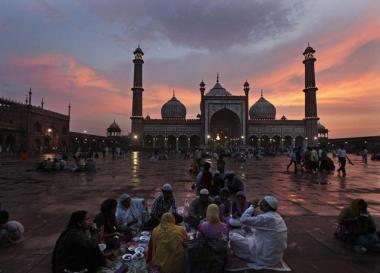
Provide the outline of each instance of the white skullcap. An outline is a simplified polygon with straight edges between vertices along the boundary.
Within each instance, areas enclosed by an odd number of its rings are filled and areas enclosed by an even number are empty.
[[[209,191],[205,188],[204,188],[200,190],[200,195],[209,195]]]
[[[168,183],[167,183],[163,185],[162,188],[163,191],[172,191],[173,190],[172,186]]]
[[[278,200],[273,196],[268,195],[264,197],[264,199],[267,203],[272,209],[277,210],[278,204]]]

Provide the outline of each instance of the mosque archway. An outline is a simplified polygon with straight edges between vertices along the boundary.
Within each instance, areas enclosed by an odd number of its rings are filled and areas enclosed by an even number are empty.
[[[176,149],[176,136],[172,135],[169,135],[167,138],[167,146],[169,150],[173,150]]]
[[[187,149],[188,147],[188,137],[185,135],[181,135],[180,137],[179,135],[178,142],[179,149]]]
[[[200,141],[200,140],[199,136],[195,135],[192,135],[190,138],[190,147],[192,148],[199,147]]]
[[[157,135],[155,138],[155,148],[159,149],[163,149],[165,146],[165,140],[164,136],[161,135]]]
[[[15,140],[15,136],[13,135],[8,135],[5,140],[5,147],[10,148],[8,149],[14,150],[16,141]]]
[[[275,135],[272,139],[272,146],[276,152],[280,150],[281,148],[281,137],[277,135]]]
[[[290,136],[286,136],[282,139],[284,139],[284,149],[290,150],[292,148],[292,144],[293,138]]]
[[[144,148],[153,148],[153,137],[151,135],[148,135],[144,136]]]
[[[240,119],[238,115],[232,111],[226,108],[220,110],[213,114],[210,120],[210,137],[215,140],[222,142],[229,142],[230,139],[239,138],[240,140],[241,134],[241,123]]]
[[[261,139],[261,144],[260,146],[266,150],[269,149],[270,143],[270,138],[268,136],[264,135],[265,136],[261,136],[260,141]]]
[[[253,136],[250,136],[248,143],[250,146],[257,147],[258,145],[258,137],[255,135],[251,135]]]
[[[295,139],[295,147],[299,148],[297,147],[299,147],[303,148],[304,144],[304,137],[302,136],[297,136]]]

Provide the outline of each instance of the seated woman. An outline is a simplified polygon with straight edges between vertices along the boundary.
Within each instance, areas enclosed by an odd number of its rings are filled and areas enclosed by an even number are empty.
[[[89,215],[86,211],[77,211],[72,214],[70,220],[66,229],[60,236],[57,241],[52,255],[53,273],[62,273],[67,272],[67,270],[74,272],[82,272],[93,273],[97,271],[99,267],[105,265],[105,260],[96,242],[89,237],[89,233],[91,222]]]
[[[147,261],[151,267],[158,267],[160,273],[180,273],[184,272],[184,248],[183,243],[189,239],[185,231],[182,227],[175,225],[175,218],[172,213],[167,212],[162,215],[160,223],[153,231],[151,239],[149,243],[149,251]]]
[[[198,228],[201,238],[203,237],[208,243],[205,244],[207,251],[201,259],[198,264],[192,264],[191,267],[194,268],[193,272],[206,272],[213,273],[224,272],[224,268],[226,261],[227,257],[227,253],[228,235],[229,232],[227,224],[221,222],[220,217],[220,213],[219,208],[216,204],[212,204],[207,207],[206,217],[207,221],[199,225]],[[200,252],[204,253],[204,250],[200,250]]]
[[[22,224],[17,221],[9,221],[9,213],[5,210],[0,210],[0,244],[21,243],[24,239],[24,228]]]
[[[352,201],[350,206],[343,209],[339,217],[339,226],[335,234],[338,239],[346,240],[350,241],[353,245],[355,251],[359,253],[366,253],[368,249],[376,252],[380,252],[380,240],[376,232],[376,228],[374,220],[372,216],[368,213],[367,208],[367,203],[362,199],[356,199]]]
[[[116,218],[117,224],[120,230],[124,231],[128,231],[132,229],[138,229],[144,225],[147,220],[147,212],[146,208],[144,204],[144,199],[139,198],[133,199],[127,194],[122,194],[119,199],[116,210]]]
[[[240,218],[246,209],[248,209],[251,204],[251,203],[246,200],[246,197],[244,192],[243,191],[239,191],[236,195],[236,200],[233,202],[232,207],[232,219],[230,219],[229,224],[232,226],[241,226],[240,219]]]
[[[114,199],[106,199],[101,205],[101,212],[95,217],[94,221],[98,227],[105,225],[104,226],[104,241],[106,244],[108,250],[115,249],[119,248],[122,241],[127,242],[133,237],[130,231],[122,232],[118,227],[115,214],[116,214],[117,201]]]
[[[229,199],[230,193],[227,187],[220,190],[220,195],[215,197],[214,202],[215,204],[219,206],[220,214],[220,218],[223,222],[227,222],[229,219],[231,212],[231,202]]]

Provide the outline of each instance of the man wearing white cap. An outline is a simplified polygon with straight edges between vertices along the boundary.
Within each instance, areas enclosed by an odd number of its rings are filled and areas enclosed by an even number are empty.
[[[207,207],[211,204],[213,203],[211,198],[209,196],[209,191],[205,188],[200,190],[200,195],[193,200],[190,204],[188,212],[188,216],[185,219],[185,221],[190,227],[197,228],[199,224],[202,219],[205,219],[206,215]]]
[[[275,266],[279,264],[283,258],[283,254],[287,246],[287,227],[282,217],[277,213],[278,203],[277,199],[275,197],[268,195],[263,198],[259,203],[260,210],[264,213],[254,216],[255,208],[259,205],[255,204],[250,206],[243,214],[240,219],[241,223],[248,226],[253,227],[255,231],[254,235],[241,240],[237,237],[231,236],[231,245],[234,250],[235,254],[239,257],[255,264],[255,268],[258,269]]]

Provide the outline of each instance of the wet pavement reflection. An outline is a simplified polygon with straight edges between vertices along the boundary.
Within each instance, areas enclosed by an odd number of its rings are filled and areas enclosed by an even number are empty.
[[[34,167],[37,159],[31,162],[20,162],[15,159],[1,158],[0,169],[0,200],[2,207],[10,212],[13,219],[17,219],[25,225],[27,241],[6,249],[0,247],[0,273],[37,272],[41,273],[50,272],[50,257],[56,238],[64,228],[72,211],[84,208],[94,215],[99,209],[100,203],[106,198],[118,198],[121,194],[126,192],[133,196],[144,197],[150,207],[154,197],[158,195],[162,184],[170,182],[173,186],[178,206],[184,206],[186,200],[190,200],[195,196],[191,186],[195,178],[189,171],[191,161],[184,159],[182,155],[171,154],[168,160],[149,162],[147,153],[131,152],[126,158],[114,160],[110,158],[97,160],[97,171],[93,173],[71,173],[67,172],[51,173],[36,172]],[[379,227],[380,211],[380,162],[369,161],[367,166],[363,164],[360,157],[351,156],[354,166],[347,165],[347,177],[340,177],[336,173],[326,174],[294,173],[286,171],[288,157],[265,157],[261,160],[250,159],[242,164],[226,158],[226,170],[232,170],[241,177],[245,184],[248,199],[260,198],[267,194],[275,195],[280,201],[279,211],[284,216],[289,228],[289,247],[286,254],[286,260],[295,272],[305,272],[307,259],[315,263],[315,270],[308,268],[308,272],[331,272],[331,265],[351,267],[350,272],[380,272],[380,265],[375,262],[376,257],[369,255],[359,258],[337,243],[332,237],[337,216],[342,208],[355,198],[362,198],[368,201],[370,212],[374,215]],[[212,170],[215,170],[216,162],[212,161]],[[367,268],[367,264],[372,264],[371,270]],[[320,258],[319,262],[314,261],[316,257]]]

